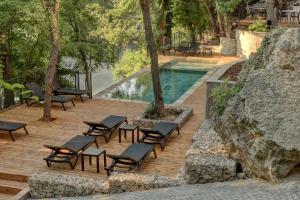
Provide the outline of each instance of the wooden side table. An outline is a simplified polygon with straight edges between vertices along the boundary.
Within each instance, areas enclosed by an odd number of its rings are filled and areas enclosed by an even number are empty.
[[[92,162],[92,157],[96,157],[97,171],[98,174],[100,170],[99,169],[99,158],[101,154],[103,154],[104,160],[104,167],[106,167],[106,151],[100,148],[96,149],[98,148],[91,148],[91,147],[87,149],[81,154],[81,161],[82,167],[82,171],[84,171],[84,157],[87,156],[89,157],[89,163],[91,166]]]
[[[119,129],[119,143],[121,143],[121,132],[124,131],[124,135],[126,139],[127,137],[127,131],[131,131],[132,135],[132,143],[134,143],[134,131],[137,130],[137,142],[139,139],[139,127],[138,125],[130,124],[123,124]]]

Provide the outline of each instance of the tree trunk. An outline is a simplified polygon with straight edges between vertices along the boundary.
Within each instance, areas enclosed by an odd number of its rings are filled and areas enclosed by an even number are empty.
[[[92,98],[92,87],[91,80],[92,82],[91,77],[91,67],[88,63],[87,61],[87,57],[85,53],[81,48],[79,51],[81,55],[81,59],[84,65],[85,73],[85,81],[86,87],[89,92],[89,97]]]
[[[153,34],[151,21],[150,14],[149,4],[149,0],[140,0],[140,4],[142,11],[143,15],[143,19],[145,32],[145,36],[150,55],[151,63],[151,68],[152,80],[154,96],[155,102],[154,102],[158,112],[159,116],[162,116],[164,112],[164,105],[162,91],[161,87],[159,71],[157,50]]]
[[[12,77],[12,73],[11,54],[11,35],[9,30],[8,33],[8,38],[6,42],[6,44],[4,44],[4,57],[3,62],[4,66],[3,75],[3,80],[7,82],[9,82]],[[13,105],[14,105],[15,101],[14,99],[14,95],[13,91],[7,90],[5,88],[4,93],[4,107],[7,108]]]
[[[203,0],[203,2],[205,6],[209,16],[211,27],[212,25],[213,35],[215,38],[217,34],[218,34],[219,30],[217,23],[216,18],[214,15],[214,10],[208,1],[209,0]]]
[[[274,8],[274,1],[272,0],[266,0],[267,14],[267,21],[270,21],[271,23],[271,27],[273,27],[277,25],[277,21]]]
[[[60,3],[60,0],[54,0],[54,4],[50,10],[51,26],[51,33],[52,47],[51,52],[48,69],[47,72],[45,82],[45,99],[44,108],[43,121],[47,121],[47,122],[51,121],[51,104],[53,88],[53,82],[56,74],[57,68],[59,51],[58,44],[58,15]]]
[[[171,42],[172,40],[172,35],[173,19],[173,14],[171,9],[171,5],[169,4],[171,4],[170,0],[164,0],[164,4],[165,20],[166,24],[165,25],[165,32],[164,36],[170,39]]]

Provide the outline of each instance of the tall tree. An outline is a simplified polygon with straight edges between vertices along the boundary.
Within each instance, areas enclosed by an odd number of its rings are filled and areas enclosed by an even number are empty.
[[[44,121],[51,121],[51,104],[53,88],[53,84],[57,69],[58,60],[59,52],[58,42],[59,38],[58,29],[58,16],[60,4],[60,0],[54,0],[53,4],[52,5],[50,1],[45,2],[50,11],[51,34],[51,40],[52,44],[50,57],[48,69],[45,81],[45,100],[43,118]]]
[[[219,33],[219,29],[217,21],[217,17],[215,13],[216,13],[215,11],[215,7],[213,6],[212,5],[209,0],[203,0],[204,5],[207,11],[209,17],[210,23],[212,30],[214,36]]]
[[[277,22],[276,16],[275,13],[274,0],[266,0],[267,14],[267,20],[271,22],[271,26],[273,27],[276,26]]]
[[[162,116],[164,113],[164,104],[161,86],[160,79],[158,61],[158,55],[154,37],[153,34],[151,19],[150,14],[150,9],[149,0],[140,0],[140,4],[142,11],[143,15],[143,19],[145,32],[145,36],[147,44],[148,49],[150,54],[151,66],[152,82],[155,101],[155,105],[157,109],[159,116]]]

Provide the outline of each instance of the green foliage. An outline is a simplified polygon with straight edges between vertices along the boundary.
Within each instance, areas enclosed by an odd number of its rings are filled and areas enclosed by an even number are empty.
[[[214,88],[211,95],[213,102],[213,104],[211,110],[212,113],[214,117],[221,116],[224,112],[225,110],[228,105],[229,100],[230,100],[242,89],[244,84],[243,82],[239,82],[232,86],[229,85],[228,80],[225,80],[222,84]]]
[[[195,34],[202,33],[205,31],[208,25],[208,19],[206,11],[202,3],[201,3],[197,0],[184,1],[180,0],[173,0],[172,8],[174,17],[174,22],[177,26],[181,26],[187,28],[193,38]]]
[[[24,91],[25,87],[23,84],[15,83],[10,84],[10,83],[3,81],[5,80],[0,79],[0,87],[1,87],[7,90],[11,91],[16,95],[20,97],[21,96],[26,97],[31,96],[32,99],[38,101],[39,101],[38,97],[30,95],[32,94],[32,91],[30,90],[25,90]]]
[[[119,79],[130,76],[131,75],[138,71],[150,63],[149,59],[145,50],[127,50],[123,55],[119,62],[116,64],[114,69],[113,70],[113,74],[115,79]]]
[[[243,0],[216,0],[216,6],[217,10],[220,14],[224,16],[229,15],[234,12],[237,7]]]
[[[266,32],[268,31],[267,27],[267,23],[261,20],[258,20],[256,21],[249,26],[248,28],[250,31],[261,32]]]
[[[159,109],[155,106],[156,105],[152,102],[147,108],[144,113],[144,117],[148,119],[159,119]]]

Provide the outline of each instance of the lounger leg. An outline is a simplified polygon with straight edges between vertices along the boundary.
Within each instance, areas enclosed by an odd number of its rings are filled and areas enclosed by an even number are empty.
[[[71,100],[71,101],[73,105],[74,108],[75,106],[75,104],[73,100]]]
[[[12,134],[12,131],[10,129],[9,134],[13,142],[15,142],[15,140]]]
[[[119,128],[119,143],[121,143],[121,130]]]
[[[108,140],[106,136],[104,136],[106,143],[108,143],[109,139]]]
[[[24,125],[24,129],[27,135],[29,135],[29,134],[25,126]]]
[[[99,146],[97,142],[97,138],[96,137],[94,144],[95,143],[96,146],[99,150]]]
[[[99,173],[100,172],[99,167],[99,156],[96,157],[97,163],[96,162],[97,166],[97,173]]]
[[[132,132],[132,145],[134,142],[134,129]]]
[[[79,94],[79,96],[81,100],[83,104],[84,102],[84,101],[81,94],[80,96]]]
[[[89,158],[89,164],[92,165],[92,159],[90,155]]]
[[[155,158],[157,158],[156,150],[155,149],[155,145],[153,151]]]
[[[84,171],[84,157],[85,156],[81,155],[81,159],[82,171]]]
[[[106,169],[107,164],[106,163],[106,152],[105,150],[103,154],[104,158],[104,166]]]
[[[46,163],[49,168],[51,166],[51,162],[47,160],[46,159]]]
[[[64,103],[61,103],[64,111],[66,111],[66,109],[64,105]]]
[[[177,130],[179,136],[180,134],[179,125],[178,127],[177,125]]]

